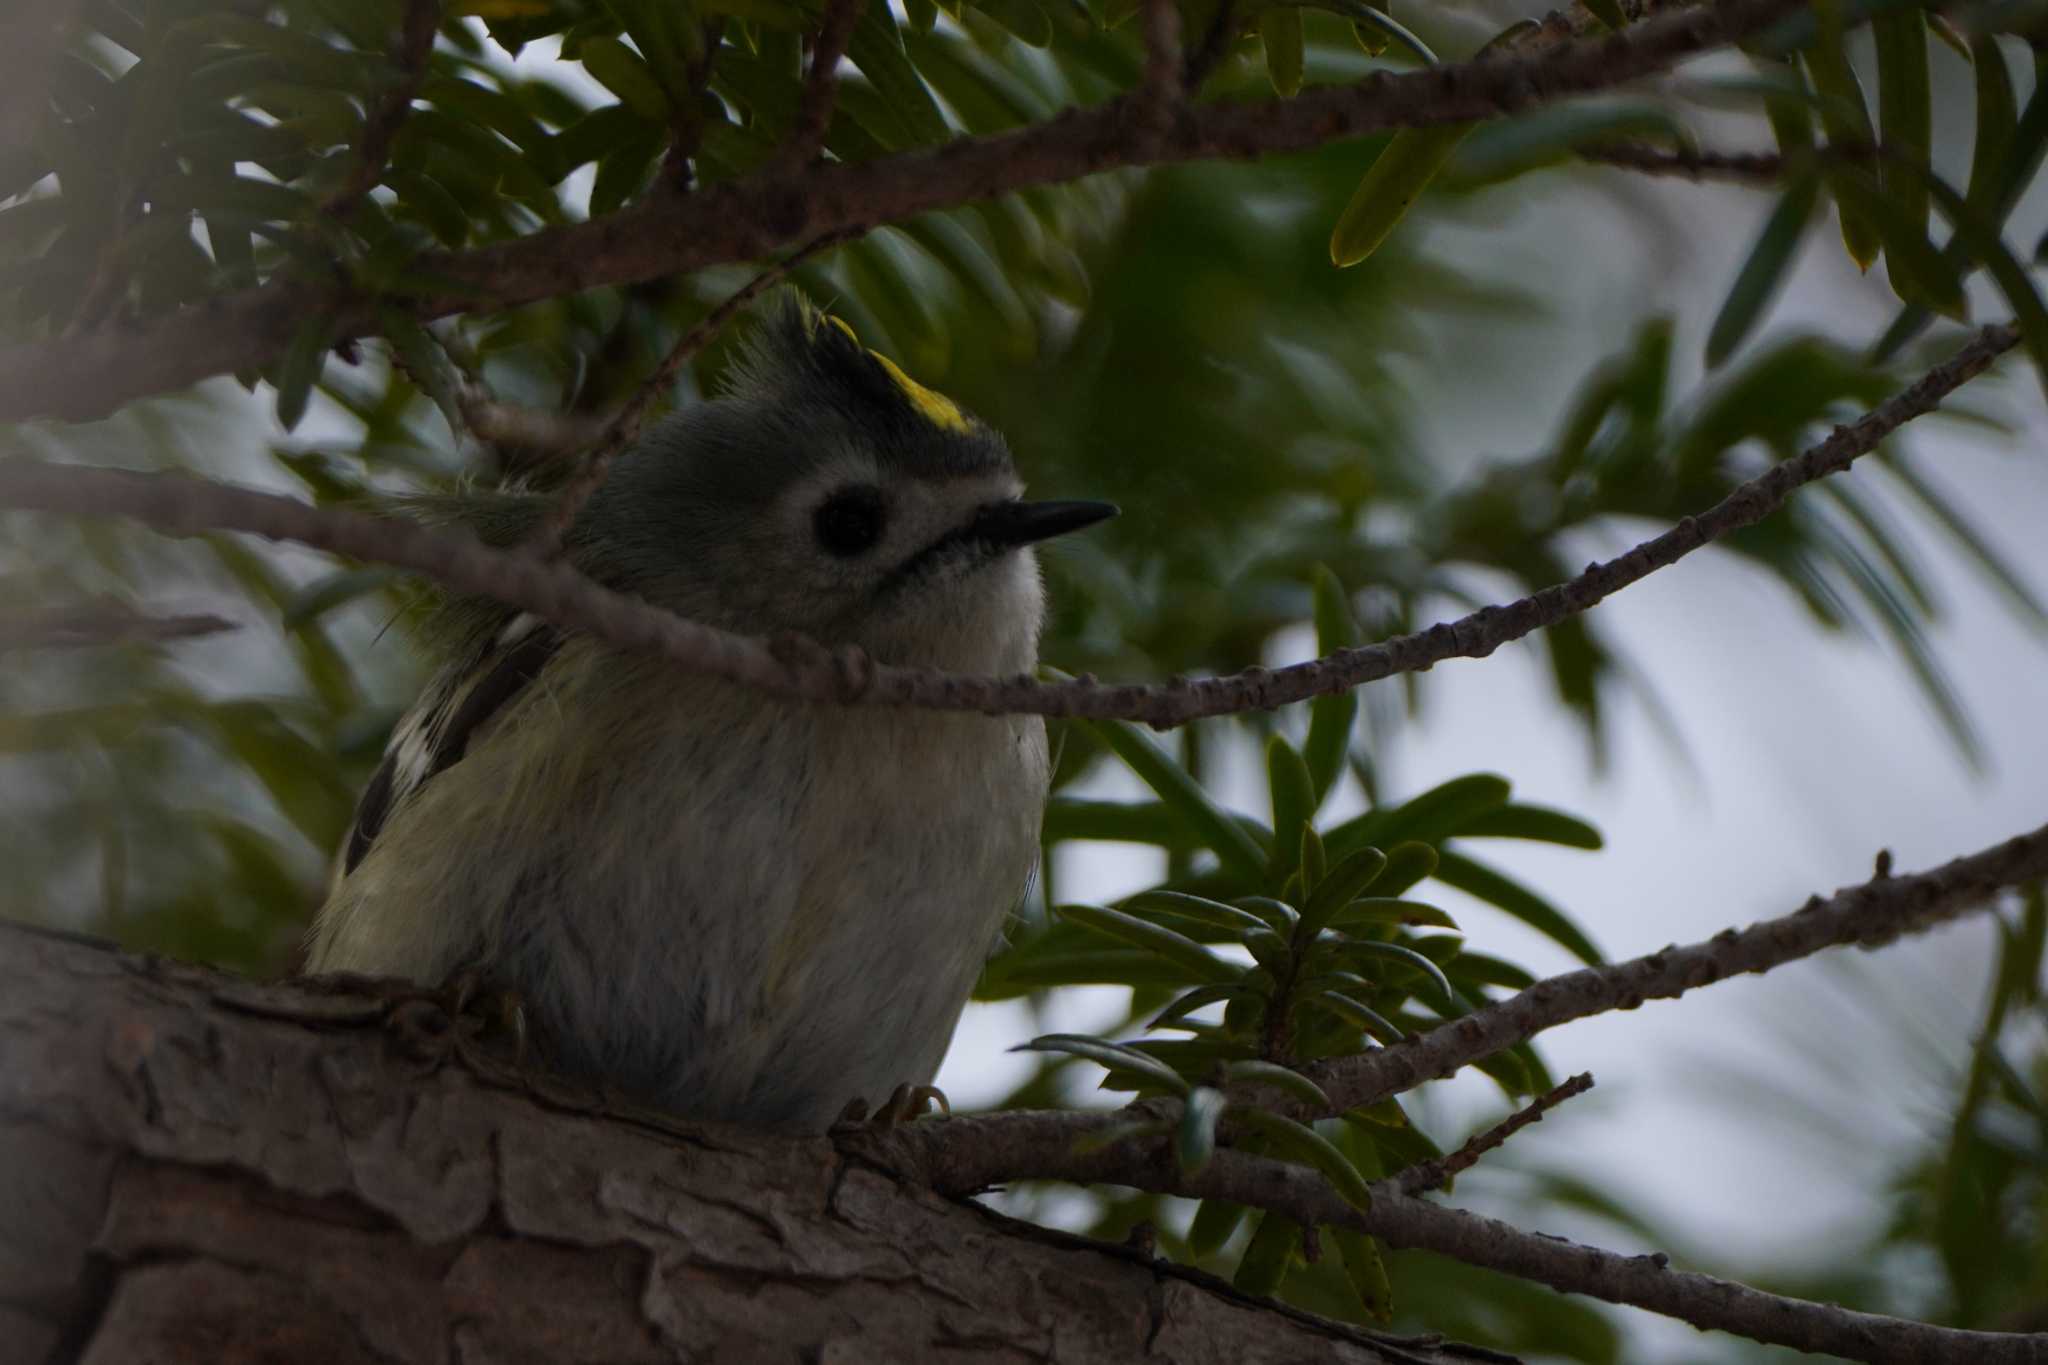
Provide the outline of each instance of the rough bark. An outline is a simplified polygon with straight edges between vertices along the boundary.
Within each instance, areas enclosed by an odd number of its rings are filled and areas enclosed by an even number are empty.
[[[832,1141],[604,1116],[493,1083],[389,1026],[379,997],[254,983],[26,928],[0,928],[0,1361],[422,1362],[1017,1360],[1454,1362],[1508,1358],[1438,1341],[1380,1337],[1237,1294],[1216,1280],[1129,1250],[1049,1233],[934,1193],[842,1153]]]

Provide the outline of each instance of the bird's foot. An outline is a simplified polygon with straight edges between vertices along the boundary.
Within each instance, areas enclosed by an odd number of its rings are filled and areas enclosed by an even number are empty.
[[[474,1071],[492,1076],[523,1071],[530,1054],[530,1034],[523,996],[509,988],[491,985],[480,970],[467,967],[454,972],[439,988],[415,991],[393,1002],[386,1022],[409,1050],[424,1060],[444,1061],[452,1055]]]
[[[832,1126],[834,1131],[873,1129],[887,1130],[915,1120],[925,1114],[931,1105],[936,1104],[940,1111],[950,1117],[952,1112],[946,1096],[939,1088],[926,1084],[903,1083],[896,1086],[880,1110],[871,1113],[867,1100],[859,1097],[850,1100]]]

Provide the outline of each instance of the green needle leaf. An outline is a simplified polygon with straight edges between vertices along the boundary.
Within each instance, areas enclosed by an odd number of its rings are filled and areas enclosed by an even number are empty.
[[[1266,755],[1273,820],[1274,850],[1270,875],[1276,885],[1299,865],[1304,835],[1312,831],[1309,823],[1317,803],[1317,794],[1313,780],[1301,756],[1283,736],[1275,734],[1268,741]]]
[[[2013,310],[2016,321],[2044,392],[2048,394],[2048,311],[2026,271],[2013,256],[1993,226],[1971,209],[1962,196],[1936,176],[1926,181],[1930,193],[1969,254],[1983,264]]]
[[[1928,177],[1932,119],[1926,28],[1920,8],[1900,7],[1877,12],[1871,20],[1876,45],[1880,128],[1884,145],[1890,155],[1902,159],[1915,173],[1896,177],[1888,172],[1883,176],[1885,197],[1903,220],[1906,228],[1924,241],[1929,209]],[[1920,285],[1916,272],[1890,252],[1887,238],[1888,266],[1894,291],[1909,302]]]
[[[1994,36],[1982,33],[1971,40],[1975,85],[1975,133],[1966,201],[1981,213],[1993,204],[2000,181],[1999,173],[2009,153],[2018,120],[2016,100],[2008,66]]]
[[[1605,843],[1598,828],[1578,818],[1550,808],[1525,804],[1514,804],[1468,822],[1459,833],[1468,837],[1517,838],[1589,850],[1599,850]]]
[[[1197,1259],[1211,1257],[1231,1239],[1248,1211],[1244,1206],[1223,1200],[1209,1199],[1202,1202],[1189,1229],[1188,1248]]]
[[[1777,295],[1819,201],[1820,176],[1810,172],[1799,176],[1786,190],[1759,235],[1715,319],[1706,345],[1706,363],[1709,368],[1718,367],[1739,347]]]
[[[1362,1210],[1371,1208],[1371,1195],[1367,1182],[1341,1150],[1310,1127],[1267,1111],[1244,1108],[1238,1112],[1238,1121],[1264,1138],[1275,1155],[1307,1165],[1320,1172],[1347,1202]]]
[[[1111,720],[1094,720],[1082,722],[1107,747],[1114,752],[1169,805],[1173,806],[1229,869],[1254,885],[1264,881],[1267,861],[1265,853],[1235,818],[1215,805],[1188,772],[1130,723]]]
[[[1318,806],[1344,772],[1344,759],[1349,749],[1359,705],[1355,688],[1315,698],[1310,704],[1310,723],[1302,754],[1312,778]],[[1319,657],[1325,657],[1358,644],[1358,632],[1345,588],[1327,567],[1318,565],[1313,584],[1314,613]]]
[[[1099,906],[1077,904],[1056,906],[1055,915],[1144,949],[1183,969],[1195,983],[1233,983],[1240,976],[1240,969],[1217,959],[1200,944],[1175,931],[1123,912]]]
[[[1225,1074],[1230,1081],[1247,1081],[1271,1086],[1321,1111],[1328,1111],[1332,1106],[1327,1094],[1314,1081],[1298,1072],[1277,1063],[1260,1059],[1251,1059],[1229,1063]]]
[[[1387,866],[1371,886],[1384,897],[1397,897],[1436,872],[1440,859],[1439,851],[1431,845],[1415,841],[1407,841],[1395,845],[1387,851]]]
[[[1832,147],[1870,147],[1876,142],[1864,94],[1842,46],[1841,0],[1826,0],[1816,6],[1820,23],[1820,34],[1804,55],[1815,88],[1822,97],[1821,119]],[[1853,205],[1838,203],[1844,245],[1859,270],[1867,271],[1880,254],[1881,241],[1874,227],[1858,214]]]
[[[1420,952],[1401,944],[1368,939],[1349,939],[1342,944],[1342,952],[1347,956],[1365,955],[1391,958],[1412,967],[1428,976],[1436,986],[1442,1000],[1448,1003],[1452,1001],[1454,993],[1448,978],[1437,964]]]
[[[1416,926],[1430,926],[1458,930],[1458,925],[1449,914],[1436,906],[1412,900],[1384,897],[1354,899],[1338,910],[1329,921],[1327,927],[1343,929],[1361,925],[1386,923]]]
[[[1203,924],[1238,938],[1250,931],[1270,931],[1269,922],[1246,910],[1190,894],[1168,890],[1152,890],[1139,893],[1124,900],[1119,908],[1131,913],[1149,916],[1167,915]]]
[[[1348,994],[1334,990],[1323,990],[1310,997],[1309,1003],[1333,1014],[1385,1044],[1398,1043],[1406,1034],[1398,1025]]]
[[[1237,898],[1236,904],[1248,910],[1258,913],[1268,925],[1283,936],[1291,936],[1298,922],[1298,915],[1294,907],[1273,897],[1252,895]]]
[[[1447,850],[1441,854],[1435,873],[1438,880],[1499,908],[1551,938],[1588,965],[1601,965],[1605,960],[1597,948],[1577,925],[1549,902],[1496,871],[1465,856]]]
[[[1217,1122],[1228,1105],[1223,1093],[1210,1087],[1195,1087],[1187,1098],[1178,1134],[1176,1149],[1181,1171],[1189,1176],[1200,1172],[1215,1154]]]
[[[1389,859],[1377,848],[1367,847],[1358,850],[1340,860],[1319,882],[1302,916],[1303,931],[1311,938],[1385,871]]]
[[[275,379],[277,420],[286,431],[293,430],[304,415],[312,388],[320,375],[330,342],[329,321],[325,315],[316,314],[305,319],[295,332],[287,350],[278,365]]]
[[[1233,1276],[1232,1286],[1242,1293],[1263,1297],[1272,1295],[1283,1281],[1300,1244],[1302,1232],[1300,1225],[1279,1213],[1260,1213],[1256,1228]]]
[[[1165,1087],[1173,1094],[1185,1096],[1190,1092],[1189,1082],[1170,1067],[1156,1058],[1128,1047],[1088,1036],[1069,1034],[1047,1034],[1011,1048],[1011,1052],[1032,1051],[1070,1055],[1094,1062],[1112,1071],[1122,1071]]]

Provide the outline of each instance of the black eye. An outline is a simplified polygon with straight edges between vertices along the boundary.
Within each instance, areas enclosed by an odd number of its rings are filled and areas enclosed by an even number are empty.
[[[873,548],[882,536],[884,512],[880,491],[871,486],[859,485],[838,490],[818,507],[813,518],[814,532],[819,543],[829,553],[842,557],[853,557]]]

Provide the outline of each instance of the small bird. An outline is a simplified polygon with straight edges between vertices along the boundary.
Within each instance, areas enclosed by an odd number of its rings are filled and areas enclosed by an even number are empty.
[[[1041,719],[786,701],[488,603],[454,602],[426,622],[448,660],[396,732],[364,795],[308,946],[307,969],[401,977],[429,986],[469,973],[521,1001],[542,1063],[686,1116],[821,1131],[854,1099],[874,1100],[934,1076],[973,983],[1032,871],[1050,768]],[[790,631],[904,665],[1009,676],[1035,668],[1044,601],[1032,545],[1116,514],[1102,502],[1024,500],[1002,437],[858,342],[849,327],[788,291],[763,311],[726,395],[673,414],[622,455],[566,533],[565,554],[594,580],[696,621],[755,636]],[[513,543],[547,515],[547,498],[512,491],[466,495],[448,515],[496,543]]]

